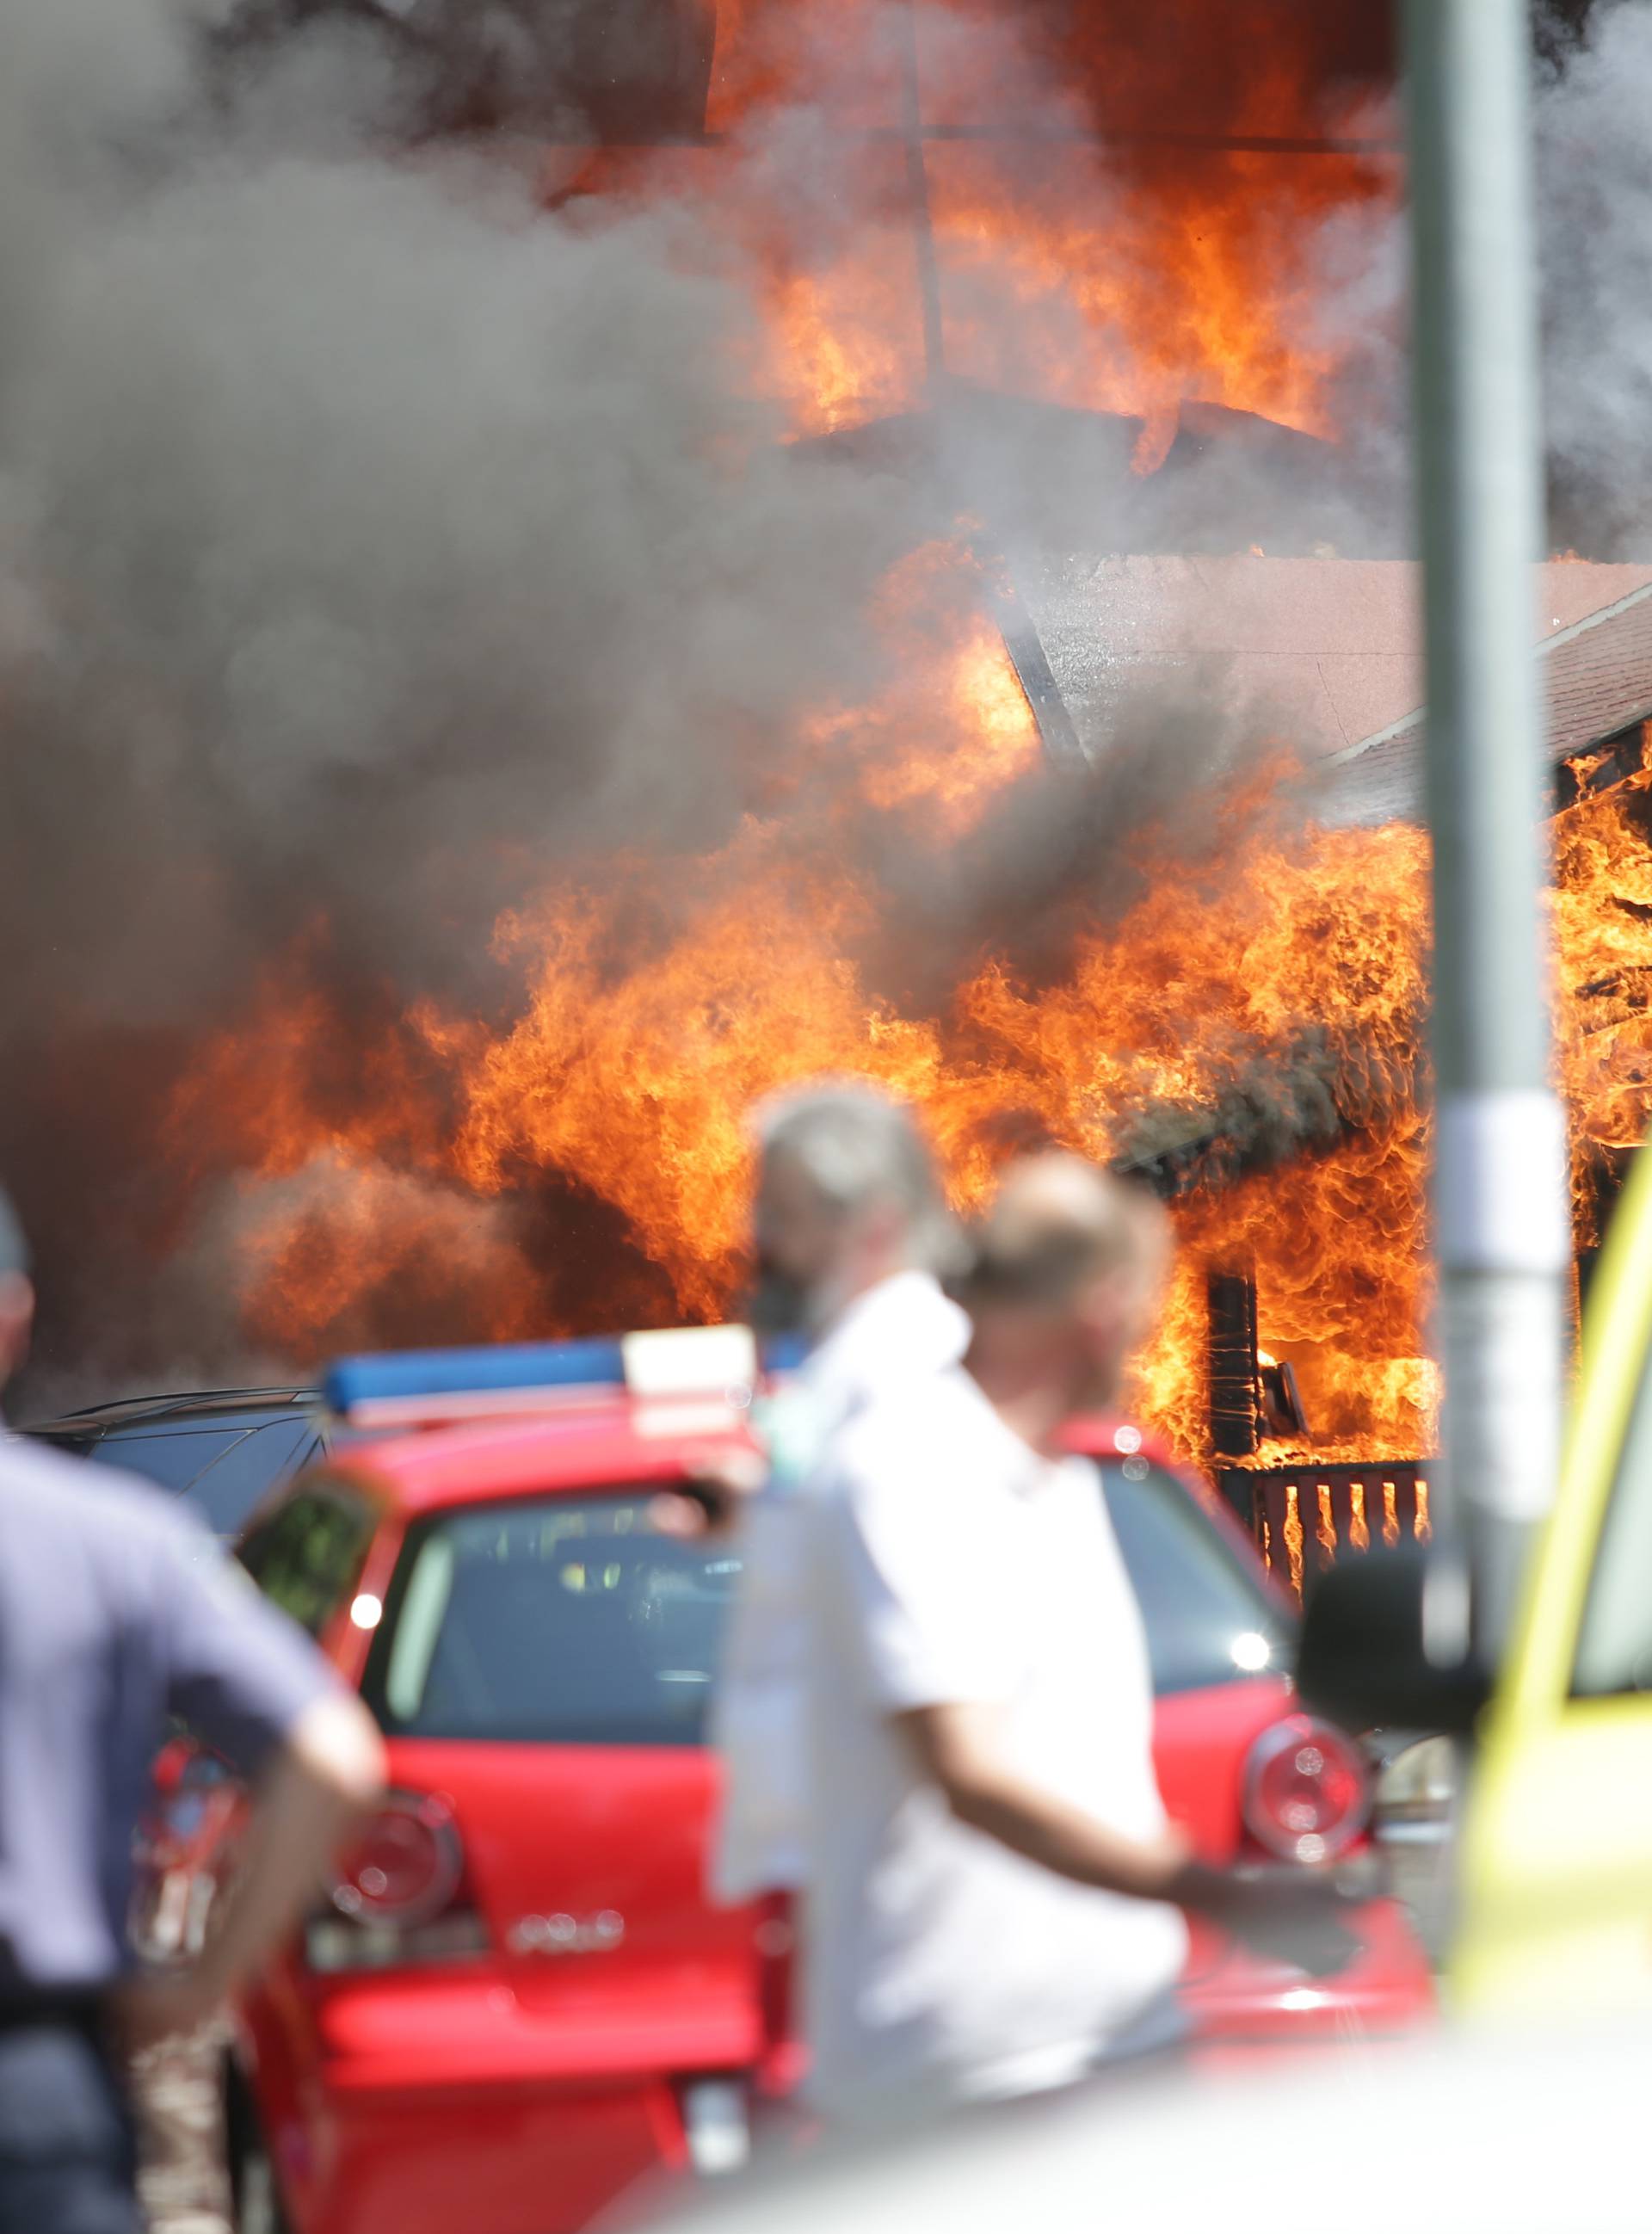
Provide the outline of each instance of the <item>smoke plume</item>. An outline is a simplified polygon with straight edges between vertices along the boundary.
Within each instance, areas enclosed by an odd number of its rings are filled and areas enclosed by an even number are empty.
[[[989,958],[1033,991],[1068,970],[1080,927],[1120,918],[1141,891],[1137,833],[1150,826],[1202,876],[1231,838],[1217,794],[1277,741],[1265,706],[1218,707],[1221,678],[1185,675],[1122,703],[1106,765],[1010,788],[993,821],[942,854],[917,852],[855,787],[862,761],[937,716],[914,696],[875,735],[846,719],[821,747],[819,709],[863,706],[900,683],[901,650],[874,622],[889,569],[931,538],[965,537],[988,575],[1048,551],[1402,550],[1406,524],[1393,154],[1317,153],[1264,176],[1244,154],[1189,150],[1188,134],[1391,141],[1386,10],[1179,4],[1149,42],[1123,1],[920,12],[930,116],[952,135],[930,182],[938,217],[970,241],[970,134],[991,124],[1015,194],[1084,184],[1103,232],[1113,197],[1170,179],[1237,242],[1328,367],[1342,445],[1199,400],[1168,357],[1140,409],[1050,399],[1038,384],[1100,330],[1126,357],[1170,238],[1145,228],[1105,316],[1007,249],[954,264],[948,305],[974,350],[926,363],[902,148],[909,10],[875,0],[846,70],[839,9],[754,10],[747,86],[714,83],[710,10],[647,0],[12,0],[0,41],[0,931],[14,964],[0,1018],[0,1169],[23,1203],[42,1262],[45,1393],[309,1362],[272,1296],[340,1294],[337,1342],[439,1338],[667,1316],[682,1300],[624,1213],[579,1175],[476,1135],[458,1061],[511,1031],[530,971],[497,930],[565,892],[600,920],[578,979],[593,1009],[639,959],[660,955],[760,824],[766,862],[844,860],[864,910],[843,934],[844,968],[879,1009],[927,1030],[957,983]],[[1614,549],[1634,543],[1645,376],[1627,173],[1652,45],[1627,7],[1569,36],[1544,97],[1545,163],[1594,173],[1548,199],[1552,422],[1565,489]],[[820,286],[848,253],[891,336],[887,396],[793,441],[764,318],[778,288]],[[1279,1065],[1251,1129],[1268,1143],[1321,1136],[1341,1108],[1332,1061],[1311,1041]],[[708,123],[726,161],[683,164],[671,194],[627,193],[627,163]],[[1244,1047],[1228,1063],[1240,1109],[1270,1052]],[[297,1159],[254,1154],[301,1115],[314,1138]]]
[[[47,1331],[83,1337],[112,1288],[131,1310],[191,1212],[157,1154],[175,1077],[204,1032],[235,1023],[259,971],[309,931],[323,935],[332,996],[359,1027],[433,994],[481,1009],[507,996],[486,957],[494,918],[584,851],[712,845],[749,804],[767,746],[807,699],[873,681],[874,648],[860,619],[879,569],[911,538],[900,487],[787,451],[739,378],[753,315],[738,273],[707,271],[671,216],[546,218],[505,164],[375,138],[411,98],[405,56],[336,24],[208,73],[199,20],[156,0],[41,0],[8,10],[0,132],[0,698],[7,734],[1,923],[13,968],[0,1035],[7,1079],[3,1164],[28,1207],[45,1271]]]

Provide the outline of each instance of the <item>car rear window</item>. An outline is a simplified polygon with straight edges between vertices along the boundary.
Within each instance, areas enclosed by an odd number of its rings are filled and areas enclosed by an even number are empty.
[[[367,1669],[365,1696],[391,1734],[568,1744],[691,1745],[702,1741],[726,1612],[737,1584],[740,1563],[726,1549],[680,1542],[652,1529],[647,1493],[583,1500],[558,1497],[447,1512],[415,1525],[404,1545]],[[1145,1617],[1155,1690],[1163,1693],[1206,1688],[1289,1668],[1290,1619],[1242,1547],[1231,1545],[1175,1477],[1139,1460],[1098,1464],[1118,1540]]]
[[[386,1730],[398,1734],[573,1744],[692,1745],[701,1741],[722,1624],[740,1569],[727,1551],[682,1543],[651,1528],[646,1493],[583,1501],[562,1497],[446,1513],[416,1525],[404,1547],[367,1670],[365,1695]]]
[[[1177,1478],[1142,1457],[1098,1461],[1115,1534],[1143,1615],[1155,1692],[1160,1695],[1216,1687],[1263,1672],[1288,1673],[1291,1663],[1291,1617],[1266,1583],[1260,1564],[1218,1525]]]

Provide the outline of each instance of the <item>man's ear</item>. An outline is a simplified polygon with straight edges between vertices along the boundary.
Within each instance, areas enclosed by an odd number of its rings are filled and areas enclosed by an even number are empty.
[[[1085,1293],[1081,1308],[1085,1323],[1094,1339],[1121,1347],[1132,1342],[1138,1314],[1132,1288],[1115,1276],[1093,1281]]]

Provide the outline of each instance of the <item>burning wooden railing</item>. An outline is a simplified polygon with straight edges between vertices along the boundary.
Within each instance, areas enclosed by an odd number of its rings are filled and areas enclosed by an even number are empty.
[[[1263,1456],[1270,1436],[1299,1438],[1307,1427],[1290,1369],[1270,1358],[1257,1345],[1257,1295],[1254,1281],[1242,1273],[1214,1274],[1208,1283],[1210,1420],[1217,1486],[1261,1548],[1263,1559],[1300,1599],[1305,1584],[1342,1554],[1430,1538],[1427,1468],[1414,1462],[1322,1463],[1310,1460],[1271,1466],[1248,1462]]]
[[[1253,1532],[1266,1564],[1300,1597],[1305,1585],[1345,1553],[1429,1540],[1431,1534],[1427,1467],[1416,1463],[1320,1464],[1310,1461],[1274,1467],[1218,1468],[1218,1486]]]

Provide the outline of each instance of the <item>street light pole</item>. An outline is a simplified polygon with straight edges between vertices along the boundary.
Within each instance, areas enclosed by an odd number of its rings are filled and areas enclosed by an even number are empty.
[[[1533,574],[1542,530],[1529,108],[1531,68],[1526,0],[1405,0],[1414,264],[1414,445],[1425,574],[1428,813],[1433,846],[1434,939],[1433,1048],[1437,1093],[1434,1207],[1440,1277],[1437,1335],[1445,1378],[1443,1506],[1469,1554],[1477,1640],[1494,1652],[1505,1632],[1529,1534],[1553,1497],[1557,1463],[1564,1298],[1570,1246],[1564,1114],[1550,1083],[1549,970],[1541,896],[1548,879],[1543,735],[1533,648]]]

